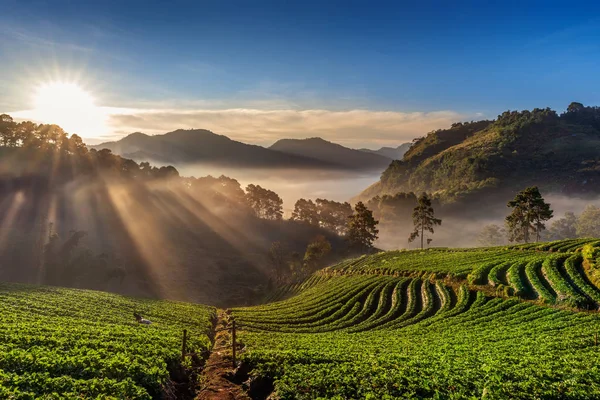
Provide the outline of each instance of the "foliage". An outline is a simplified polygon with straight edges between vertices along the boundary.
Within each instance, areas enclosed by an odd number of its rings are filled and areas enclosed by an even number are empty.
[[[560,240],[572,238],[576,238],[578,236],[576,231],[577,225],[577,219],[576,215],[572,212],[565,212],[564,217],[553,221],[549,230],[548,235],[550,240]]]
[[[170,372],[180,365],[182,329],[188,329],[188,350],[201,356],[211,345],[208,335],[216,312],[213,308],[176,302],[138,299],[100,292],[13,284],[0,284],[0,296],[2,300],[2,312],[0,316],[0,335],[2,339],[2,356],[0,360],[0,398],[127,398],[145,399],[158,398],[170,379]],[[150,326],[139,325],[132,316],[135,311],[152,321]]]
[[[600,107],[585,107],[578,103],[572,103],[564,114],[559,115],[549,108],[518,111],[507,111],[499,115],[495,121],[479,121],[468,123],[457,123],[448,128],[431,132],[424,137],[417,139],[401,161],[395,160],[382,174],[379,182],[364,191],[358,198],[363,199],[401,192],[423,192],[437,193],[443,203],[451,203],[472,195],[484,201],[489,188],[507,191],[537,183],[543,190],[562,191],[568,193],[600,193],[600,182],[597,178],[600,125]]]
[[[276,192],[263,188],[259,185],[249,184],[246,188],[246,199],[250,208],[252,209],[257,217],[272,220],[281,220],[283,215],[283,201]]]
[[[414,230],[410,235],[408,241],[410,242],[414,241],[417,237],[421,237],[421,249],[424,249],[424,232],[427,231],[433,234],[434,232],[434,226],[441,225],[441,219],[435,218],[434,215],[434,210],[431,204],[431,199],[424,192],[418,199],[418,205],[414,208],[412,218],[413,218]]]
[[[342,236],[347,233],[347,216],[352,213],[352,208],[348,202],[341,203],[325,199],[317,199],[314,203],[312,200],[300,199],[296,203],[290,219],[294,221],[299,221],[311,225],[323,228]]]
[[[348,217],[348,233],[347,235],[350,246],[362,252],[370,250],[373,246],[373,242],[377,240],[379,231],[376,227],[379,222],[374,219],[372,212],[362,202],[358,202],[355,207],[354,213]]]
[[[506,232],[504,228],[498,225],[494,224],[490,224],[484,226],[478,235],[478,243],[482,246],[486,247],[503,245],[505,242]]]
[[[285,274],[286,276],[286,268],[288,265],[287,252],[281,242],[277,241],[272,243],[268,253],[268,258],[270,262],[273,273],[277,282],[282,284]]]
[[[577,236],[582,237],[600,237],[600,208],[596,206],[592,205],[588,205],[580,215],[577,222],[576,230]]]
[[[347,202],[342,202],[344,203],[318,198],[315,202],[318,209],[320,225],[322,227],[341,236],[344,236],[348,234],[348,217],[352,212],[352,206]]]
[[[540,233],[545,227],[544,221],[548,220],[553,217],[553,212],[550,208],[550,204],[546,203],[541,195],[537,186],[526,188],[517,194],[513,200],[509,201],[507,206],[513,209],[510,215],[506,217],[506,221],[509,232],[509,239],[511,242],[516,241],[523,241],[528,244],[532,232],[536,234],[536,243],[540,238]]]
[[[322,262],[325,258],[332,250],[331,244],[323,235],[319,235],[312,241],[308,245],[303,259],[306,271],[310,273],[314,272],[320,267]]]
[[[582,269],[582,255],[575,250],[598,243],[598,239],[579,239],[555,242],[483,249],[440,249],[387,252],[348,260],[316,273],[297,289],[289,289],[295,296],[283,301],[253,307],[233,309],[233,313],[244,326],[240,336],[247,350],[242,356],[254,376],[268,377],[276,382],[273,397],[284,399],[342,398],[446,398],[461,399],[484,398],[562,398],[566,399],[595,398],[600,396],[600,373],[590,366],[599,359],[594,337],[600,328],[600,318],[597,314],[565,310],[564,306],[584,308],[598,305],[600,290],[588,282]],[[469,289],[462,280],[471,275],[481,291]],[[557,303],[560,307],[541,306],[536,302]],[[520,297],[503,298],[514,292]]]
[[[311,200],[306,200],[302,198],[296,201],[290,220],[304,222],[310,225],[319,226],[320,224],[319,215],[319,211],[316,204]]]

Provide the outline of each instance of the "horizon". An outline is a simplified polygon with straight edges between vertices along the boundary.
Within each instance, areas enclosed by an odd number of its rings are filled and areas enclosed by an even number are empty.
[[[478,4],[420,5],[381,2],[376,6],[340,2],[291,4],[263,1],[246,8],[242,1],[226,7],[219,4],[183,2],[164,4],[143,2],[123,6],[116,2],[70,4],[62,1],[55,6],[9,0],[0,19],[0,49],[5,69],[0,85],[5,95],[0,101],[0,111],[21,120],[58,124],[92,144],[116,140],[137,131],[152,135],[183,129],[206,129],[245,143],[267,146],[282,138],[318,137],[352,148],[395,147],[433,130],[447,127],[454,122],[494,118],[504,111],[549,107],[561,112],[572,100],[588,105],[600,105],[600,99],[588,88],[600,85],[595,72],[600,64],[598,11],[600,6],[591,2],[552,8],[541,2],[519,3],[520,16],[511,13],[511,3],[495,6]],[[67,112],[67,105],[78,109],[78,118]],[[67,104],[60,109],[60,99]]]

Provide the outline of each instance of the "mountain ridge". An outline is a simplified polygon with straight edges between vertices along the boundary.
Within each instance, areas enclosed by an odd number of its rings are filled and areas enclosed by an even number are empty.
[[[314,137],[303,139],[280,139],[268,148],[289,154],[315,158],[324,161],[329,161],[348,169],[383,170],[389,165],[391,159],[382,155],[369,153],[354,149],[348,148],[336,143],[328,141],[319,137]]]
[[[378,154],[389,158],[393,160],[401,160],[406,152],[410,149],[412,143],[404,143],[396,147],[382,147],[377,150],[373,150],[365,148],[358,149],[361,151],[369,153]]]
[[[179,129],[168,133],[152,136],[138,132],[129,135],[117,141],[103,143],[89,147],[99,150],[106,148],[119,155],[127,155],[137,161],[153,161],[177,165],[195,163],[213,163],[218,165],[240,167],[318,168],[337,169],[335,165],[320,160],[299,156],[289,155],[262,147],[233,140],[224,135],[220,135],[206,129]]]
[[[511,192],[530,185],[538,185],[543,190],[561,193],[600,193],[600,179],[597,174],[600,168],[600,107],[586,107],[579,103],[571,103],[565,112],[559,115],[550,108],[519,111],[506,111],[493,121],[486,120],[453,124],[450,128],[437,130],[417,139],[401,160],[394,160],[382,175],[380,179],[357,196],[354,200],[367,200],[374,197],[401,192],[431,192],[444,201],[453,202],[465,196],[471,196],[491,190]]]
[[[225,167],[321,169],[326,170],[383,171],[393,159],[377,154],[373,154],[353,149],[316,137],[305,139],[281,139],[269,147],[264,147],[241,142],[205,129],[179,129],[174,131],[152,136],[141,132],[134,132],[117,141],[107,142],[87,147],[98,150],[109,149],[114,153],[138,161],[149,161],[162,164],[172,164],[176,166],[198,163],[208,163]]]

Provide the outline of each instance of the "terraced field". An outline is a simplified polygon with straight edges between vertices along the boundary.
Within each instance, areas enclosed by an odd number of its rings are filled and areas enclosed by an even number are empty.
[[[388,252],[346,261],[317,273],[301,284],[280,289],[272,298],[282,300],[255,307],[234,309],[233,314],[244,331],[239,335],[245,346],[244,360],[252,369],[254,375],[273,380],[276,394],[283,399],[344,398],[600,398],[600,349],[597,336],[600,331],[600,317],[596,311],[600,303],[600,289],[592,282],[597,254],[595,238],[550,243],[472,250],[435,249],[424,251]]]
[[[136,299],[100,292],[82,290],[10,284],[0,284],[0,399],[80,399],[84,398],[139,399],[161,398],[166,393],[176,393],[171,381],[171,373],[177,374],[180,364],[182,332],[185,328],[189,331],[188,351],[201,355],[212,346],[209,337],[215,312],[214,308],[178,302]],[[133,317],[135,311],[152,321],[152,325],[139,325]]]

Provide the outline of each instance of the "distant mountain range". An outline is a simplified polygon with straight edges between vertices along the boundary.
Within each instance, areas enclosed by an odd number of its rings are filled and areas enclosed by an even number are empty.
[[[329,162],[341,166],[345,169],[368,170],[385,170],[392,160],[391,158],[375,153],[366,152],[359,150],[352,149],[315,137],[317,138],[299,139],[282,139],[273,144],[269,149],[289,154],[316,159],[325,162]]]
[[[177,166],[193,164],[210,164],[215,166],[255,168],[286,168],[367,171],[384,171],[394,158],[384,154],[387,148],[374,151],[368,151],[352,149],[318,138],[302,139],[282,139],[268,148],[239,142],[204,129],[180,130],[151,136],[138,132],[129,135],[118,141],[104,143],[89,147],[97,150],[109,149],[114,153],[139,162],[146,161]],[[399,152],[403,145],[396,149],[389,149]]]
[[[366,148],[360,149],[360,151],[377,154],[388,158],[394,160],[401,160],[404,156],[404,155],[410,148],[412,144],[410,143],[405,143],[395,148],[391,147],[383,147],[377,150],[365,149]]]

